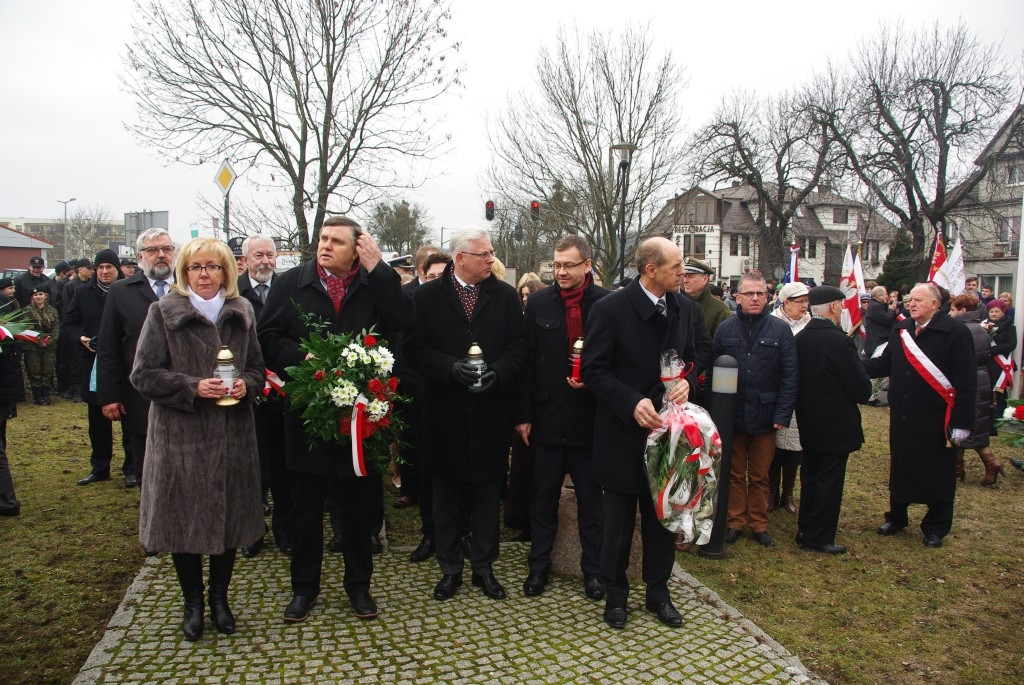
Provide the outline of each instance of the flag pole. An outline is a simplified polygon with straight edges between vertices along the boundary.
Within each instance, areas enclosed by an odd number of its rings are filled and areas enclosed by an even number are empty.
[[[1024,233],[1021,228],[1024,223],[1024,195],[1022,195],[1021,206],[1021,218],[1018,223],[1018,257],[1015,277],[1014,314],[1014,324],[1018,333],[1018,341],[1020,335],[1021,327],[1024,322],[1024,310],[1021,305],[1024,304],[1024,257],[1024,244],[1022,240]],[[1013,384],[1009,395],[1011,399],[1019,399],[1021,394],[1021,366],[1022,350],[1019,343],[1013,352],[1013,358],[1017,369],[1014,373]]]

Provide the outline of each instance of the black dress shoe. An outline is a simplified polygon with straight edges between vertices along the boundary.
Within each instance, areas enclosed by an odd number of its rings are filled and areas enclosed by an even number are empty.
[[[306,619],[310,610],[316,605],[316,598],[311,598],[301,595],[295,595],[284,611],[283,617],[285,622],[300,622]]]
[[[77,481],[77,484],[82,486],[97,482],[110,480],[110,474],[104,474],[90,473],[85,477]]]
[[[545,571],[531,571],[525,581],[522,588],[524,595],[529,597],[538,596],[542,594],[546,586],[548,579],[548,573]]]
[[[327,545],[327,551],[334,553],[341,553],[343,549],[342,539],[342,535],[340,534],[333,535],[331,539]]]
[[[204,608],[201,602],[202,599],[200,595],[198,606],[187,605],[185,606],[182,626],[184,638],[189,641],[196,641],[202,636],[204,629]]]
[[[251,558],[257,556],[263,548],[264,544],[264,539],[262,536],[249,546],[243,546],[241,549],[242,556],[246,558]]]
[[[127,474],[124,478],[125,489],[129,489],[134,488],[139,485],[137,477],[133,474]]]
[[[265,517],[272,515],[272,507],[267,501],[263,501],[263,514]]]
[[[506,595],[504,588],[497,580],[493,573],[485,574],[473,574],[472,583],[474,586],[482,588],[484,594],[491,599],[504,599]]]
[[[732,528],[728,528],[725,534],[724,539],[726,543],[732,544],[738,541],[742,534],[742,531]]]
[[[627,620],[627,615],[625,607],[606,607],[603,614],[603,620],[611,627],[617,629],[621,629],[625,628]]]
[[[664,624],[671,627],[678,627],[682,625],[682,617],[674,606],[669,600],[659,602],[646,602],[645,606],[646,610],[656,615],[659,621]]]
[[[803,549],[811,551],[816,551],[834,555],[844,554],[848,551],[845,546],[833,543],[821,544],[799,540],[798,545]]]
[[[923,542],[924,546],[931,548],[937,548],[941,547],[943,543],[941,537],[933,534],[929,534],[924,536]]]
[[[407,508],[413,506],[417,504],[417,499],[413,497],[407,495],[403,495],[394,500],[393,507],[397,509],[402,509]]]
[[[277,540],[276,544],[279,550],[284,554],[290,556],[293,554],[293,547],[291,542],[286,538],[282,538]]]
[[[438,600],[446,600],[453,597],[458,588],[463,584],[463,580],[461,574],[444,574],[440,582],[435,587],[433,593],[433,597]]]
[[[378,614],[378,609],[376,603],[368,592],[357,594],[349,599],[354,612],[355,616],[361,619],[370,619],[375,618]]]
[[[890,521],[886,521],[877,528],[877,533],[881,535],[890,536],[896,534],[905,528],[905,526],[900,526]]]
[[[755,541],[759,544],[768,549],[774,549],[775,545],[774,541],[766,531],[754,532],[752,535]]]
[[[605,586],[597,575],[587,575],[584,580],[584,587],[586,596],[590,599],[595,600],[603,599],[605,594]]]
[[[425,561],[436,553],[435,542],[433,538],[424,536],[421,540],[419,544],[410,555],[410,561],[414,563],[419,563]]]
[[[371,534],[371,553],[375,555],[382,554],[384,551],[384,547],[378,535],[376,534]]]

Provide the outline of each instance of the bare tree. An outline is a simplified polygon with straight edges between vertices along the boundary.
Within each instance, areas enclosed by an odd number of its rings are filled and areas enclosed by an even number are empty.
[[[138,122],[129,126],[139,139],[171,162],[202,164],[228,157],[238,169],[254,170],[252,177],[269,188],[286,191],[298,246],[308,254],[328,213],[345,212],[391,188],[416,186],[422,179],[404,177],[399,162],[432,157],[444,148],[448,140],[435,132],[435,118],[423,108],[457,82],[458,71],[447,58],[459,47],[446,36],[450,12],[444,0],[407,0],[399,3],[362,0],[170,0],[164,2],[137,0],[132,39],[127,46],[125,85],[137,101]]]
[[[373,232],[382,249],[390,249],[402,255],[411,253],[426,242],[429,231],[428,225],[430,219],[425,210],[419,205],[403,201],[394,203],[384,202],[376,204],[371,210],[367,228]]]
[[[554,49],[542,48],[537,61],[536,87],[509,100],[505,110],[490,123],[489,142],[494,161],[487,175],[495,195],[523,204],[535,199],[541,202],[542,219],[536,227],[524,225],[524,230],[552,235],[575,231],[587,237],[595,249],[595,268],[606,284],[613,280],[620,249],[621,186],[609,152],[612,144],[625,143],[637,147],[628,171],[628,194],[625,206],[626,226],[639,226],[639,209],[680,176],[682,156],[675,142],[680,128],[679,96],[685,84],[683,71],[668,54],[656,55],[646,27],[632,27],[617,35],[595,31],[585,38],[576,31],[559,30]],[[537,244],[544,243],[545,236],[537,235]],[[627,262],[634,246],[628,245]]]
[[[758,267],[766,273],[788,262],[789,256],[787,231],[798,208],[822,180],[831,181],[842,173],[842,156],[829,126],[830,118],[841,100],[837,90],[822,80],[812,88],[776,96],[762,96],[752,92],[736,92],[722,100],[710,122],[696,132],[690,142],[690,173],[698,182],[709,179],[739,179],[751,187],[757,202],[754,218],[759,231]]]
[[[963,202],[991,167],[1002,150],[995,150],[984,159],[975,159],[1013,107],[1021,102],[1021,90],[1014,85],[1012,71],[997,45],[985,43],[962,23],[945,29],[939,23],[912,33],[899,24],[883,26],[877,36],[861,42],[852,58],[852,69],[849,75],[850,104],[830,125],[855,172],[912,236],[911,253],[918,256],[918,277],[926,276],[928,261],[924,253],[934,227],[943,227],[948,214]]]
[[[54,242],[55,246],[53,253],[55,259],[87,258],[91,261],[97,252],[115,242],[124,242],[123,228],[116,227],[110,211],[106,206],[77,206],[68,214],[66,230],[63,215],[53,221],[53,230],[45,232],[44,239]]]

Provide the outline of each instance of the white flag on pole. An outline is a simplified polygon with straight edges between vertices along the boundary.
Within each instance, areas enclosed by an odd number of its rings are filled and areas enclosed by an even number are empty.
[[[957,231],[956,239],[944,262],[935,273],[933,279],[935,283],[947,289],[953,297],[963,293],[966,287],[966,278],[961,237],[959,231]]]

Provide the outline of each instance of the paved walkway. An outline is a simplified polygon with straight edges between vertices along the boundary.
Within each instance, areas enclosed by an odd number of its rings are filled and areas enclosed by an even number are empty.
[[[631,615],[625,631],[613,631],[600,620],[603,604],[585,599],[579,580],[555,577],[541,598],[526,598],[520,592],[528,548],[525,543],[504,543],[495,571],[510,595],[503,601],[489,600],[467,582],[451,601],[433,601],[430,592],[439,575],[435,561],[411,565],[406,550],[396,549],[376,558],[373,592],[381,612],[377,620],[364,621],[354,618],[341,584],[342,562],[339,555],[326,555],[323,590],[318,605],[303,624],[288,625],[280,615],[290,597],[287,558],[269,546],[257,559],[238,559],[229,599],[239,627],[234,636],[219,636],[209,622],[202,640],[190,644],[180,636],[181,598],[169,556],[147,560],[73,685],[108,683],[392,683],[543,684],[566,683],[680,683],[825,684],[805,670],[802,663],[677,565],[671,584],[672,597],[684,620],[683,629],[668,629],[643,609],[643,590],[630,593]]]

